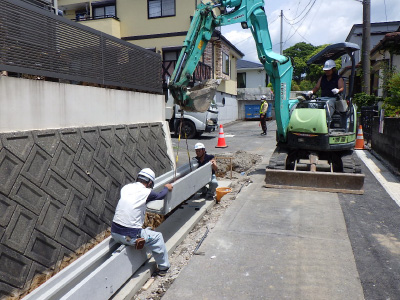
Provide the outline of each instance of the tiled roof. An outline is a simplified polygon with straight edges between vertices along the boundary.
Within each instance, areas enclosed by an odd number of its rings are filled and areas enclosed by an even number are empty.
[[[257,69],[264,68],[262,64],[248,61],[246,60],[238,60],[237,63],[237,69]]]

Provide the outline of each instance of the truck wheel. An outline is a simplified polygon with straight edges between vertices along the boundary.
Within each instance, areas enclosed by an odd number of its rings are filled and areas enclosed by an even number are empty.
[[[187,138],[190,139],[194,138],[196,134],[196,130],[195,126],[191,121],[185,120],[182,125],[182,137],[186,137],[185,136],[184,134],[186,133]]]

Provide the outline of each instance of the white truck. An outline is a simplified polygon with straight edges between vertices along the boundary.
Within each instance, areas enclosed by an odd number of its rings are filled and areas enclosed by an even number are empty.
[[[210,132],[215,131],[218,126],[218,108],[216,104],[212,103],[207,111],[203,112],[184,112],[184,121],[182,125],[182,136],[184,139],[184,133],[186,133],[188,139],[201,136],[205,132]],[[169,123],[170,131],[176,133],[174,134],[179,134],[179,130],[181,118],[181,110],[179,105],[174,105],[172,96],[170,96],[166,104],[165,113],[166,119]]]

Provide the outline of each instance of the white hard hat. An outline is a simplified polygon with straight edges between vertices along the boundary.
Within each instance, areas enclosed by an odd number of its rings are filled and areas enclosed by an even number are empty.
[[[327,70],[331,70],[331,69],[336,67],[336,65],[334,61],[332,60],[327,60],[324,65],[323,69],[324,71]]]
[[[262,95],[261,98],[261,100],[266,100],[266,96],[264,95]]]
[[[201,149],[205,149],[205,147],[203,143],[196,143],[194,149],[196,150]]]
[[[154,184],[155,178],[155,173],[149,168],[145,168],[141,170],[138,174],[138,178],[140,177],[144,177],[151,180]]]

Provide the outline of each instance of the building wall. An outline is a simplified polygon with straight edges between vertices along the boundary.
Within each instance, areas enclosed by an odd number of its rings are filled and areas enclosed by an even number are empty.
[[[265,70],[261,69],[262,70],[251,69],[253,70],[238,70],[238,72],[242,73],[246,73],[246,88],[253,88],[266,87],[266,74]]]
[[[8,77],[0,77],[0,123],[0,132],[19,131],[35,129],[63,128],[72,127],[91,126],[95,124],[107,125],[158,122],[165,120],[164,104],[164,96],[152,94],[84,86]]]
[[[236,96],[229,94],[225,93],[217,92],[216,97],[216,102],[218,106],[218,112],[219,110],[218,119],[219,124],[226,124],[234,121],[238,119],[238,101],[236,100]]]
[[[117,38],[121,38],[121,30],[120,21],[113,18],[107,18],[103,19],[100,19],[87,21],[83,21],[77,22],[83,25],[88,26],[92,28],[113,36]]]

